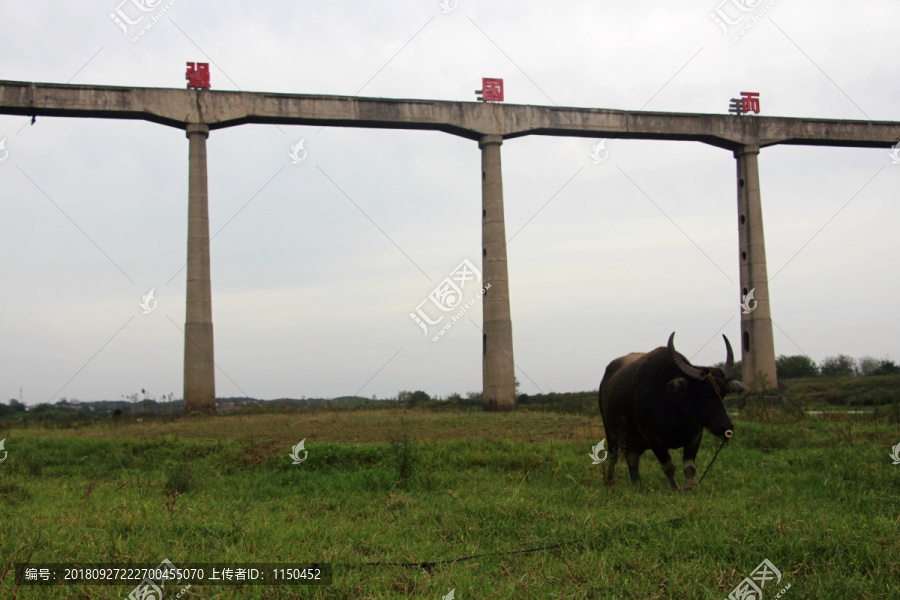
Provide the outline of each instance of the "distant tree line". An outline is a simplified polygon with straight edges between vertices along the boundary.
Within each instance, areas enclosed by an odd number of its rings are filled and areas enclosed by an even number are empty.
[[[94,418],[104,415],[120,416],[126,413],[134,415],[139,414],[153,414],[180,411],[182,407],[182,400],[174,400],[174,393],[160,396],[159,401],[142,389],[143,397],[136,393],[122,396],[122,400],[83,401],[62,397],[54,403],[46,402],[28,406],[16,399],[9,399],[7,403],[0,402],[0,417],[23,418],[27,415],[38,415],[47,420],[82,416]]]
[[[867,376],[900,374],[900,365],[887,358],[877,359],[870,356],[865,356],[858,359],[842,354],[827,357],[818,364],[805,354],[791,356],[779,355],[776,359],[776,375],[779,380],[799,378]],[[734,366],[735,379],[742,380],[742,361],[737,361]],[[724,367],[724,362],[720,362],[714,365],[720,368]]]
[[[780,355],[776,358],[776,374],[779,379],[817,377],[866,376],[900,374],[900,366],[888,358],[878,359],[868,356],[857,359],[843,354],[827,357],[817,365],[810,357],[801,354],[792,356]]]
[[[0,403],[0,416],[11,415],[20,412],[26,412],[26,406],[22,403],[15,399],[11,399],[8,401],[8,405]]]

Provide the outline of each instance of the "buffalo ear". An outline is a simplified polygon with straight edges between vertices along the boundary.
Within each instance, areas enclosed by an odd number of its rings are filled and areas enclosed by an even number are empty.
[[[741,392],[745,391],[745,389],[741,382],[735,380],[731,380],[733,381],[728,382],[728,391],[733,392]]]
[[[675,393],[685,389],[687,389],[689,383],[688,379],[683,377],[679,377],[671,380],[667,384],[666,388],[669,393]]]

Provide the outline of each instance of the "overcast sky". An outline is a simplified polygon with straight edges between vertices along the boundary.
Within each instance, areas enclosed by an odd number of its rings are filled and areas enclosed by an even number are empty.
[[[504,78],[507,103],[721,114],[741,91],[759,91],[763,115],[900,121],[900,61],[895,60],[900,4],[890,0],[863,3],[744,0],[753,10],[740,11],[739,0],[637,3],[438,0],[371,2],[291,0],[260,3],[143,0],[155,10],[143,13],[132,0],[93,0],[77,3],[0,1],[0,80],[184,88],[185,61],[210,62],[213,89],[472,101],[483,76]],[[433,396],[481,390],[481,331],[480,302],[436,342],[409,315],[465,258],[481,268],[480,152],[473,141],[438,132],[250,125],[211,132],[208,144],[212,280],[217,396],[287,397],[394,396],[400,390],[424,390]],[[595,390],[610,359],[663,345],[674,329],[678,349],[700,365],[724,360],[723,332],[738,346],[740,317],[735,162],[730,152],[698,143],[607,140],[602,163],[590,158],[597,140],[532,136],[504,142],[502,155],[516,375],[525,393]],[[151,395],[182,394],[188,143],[182,130],[138,121],[0,117],[0,400],[23,396],[27,404],[67,399],[116,399],[145,387]],[[806,354],[816,361],[838,353],[900,358],[898,235],[900,169],[887,150],[786,146],[763,149],[759,158],[776,354]],[[139,302],[152,288],[158,305],[145,315]],[[717,10],[735,24],[722,29],[709,15]],[[110,15],[118,11],[139,24],[119,26]],[[303,160],[294,164],[290,149],[303,139]]]

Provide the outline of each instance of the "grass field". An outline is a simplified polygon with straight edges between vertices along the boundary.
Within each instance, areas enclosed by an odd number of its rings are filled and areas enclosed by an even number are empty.
[[[650,452],[642,459],[643,490],[632,490],[621,460],[614,489],[602,486],[602,466],[592,465],[588,453],[604,436],[599,416],[521,410],[511,414],[391,409],[218,416],[71,425],[63,430],[21,425],[0,432],[10,456],[0,467],[0,593],[5,598],[126,598],[134,586],[16,586],[15,562],[149,563],[246,562],[328,562],[333,564],[334,584],[320,587],[192,586],[181,598],[443,598],[453,589],[457,600],[489,598],[724,598],[766,558],[783,573],[780,584],[768,583],[765,599],[790,585],[781,598],[900,599],[900,469],[887,454],[900,440],[900,426],[891,414],[805,416],[770,410],[752,420],[736,418],[736,438],[723,450],[701,486],[692,492],[672,493]],[[707,434],[697,462],[702,474],[718,444]],[[304,437],[308,459],[293,466],[289,450]]]

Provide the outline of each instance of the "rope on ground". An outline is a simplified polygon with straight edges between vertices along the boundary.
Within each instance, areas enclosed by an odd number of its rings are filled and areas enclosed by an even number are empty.
[[[557,548],[576,543],[582,543],[592,539],[601,537],[603,533],[585,538],[577,538],[542,546],[517,550],[483,553],[449,559],[441,559],[433,561],[407,562],[373,562],[342,564],[337,564],[333,566],[357,568],[375,566],[419,567],[429,571],[439,565],[450,564],[491,556],[501,556],[530,553]],[[683,521],[686,517],[678,517],[659,522],[658,524],[674,524]],[[635,529],[636,525],[629,524],[616,529]]]
[[[708,465],[700,479],[699,478],[698,485],[702,483],[703,479],[710,469],[715,460],[719,453],[726,443],[727,439],[723,439],[713,458]]]

